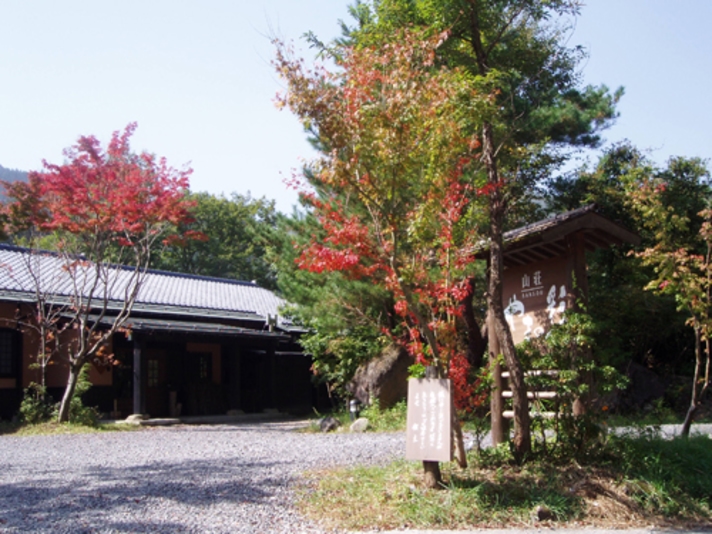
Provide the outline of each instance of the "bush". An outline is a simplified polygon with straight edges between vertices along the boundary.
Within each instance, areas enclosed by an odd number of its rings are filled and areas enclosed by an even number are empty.
[[[556,414],[550,419],[535,416],[532,422],[532,431],[541,435],[536,445],[542,453],[566,458],[582,458],[590,454],[596,454],[605,436],[602,420],[608,408],[602,401],[602,396],[617,388],[625,387],[626,379],[613,367],[606,364],[607,357],[594,358],[595,349],[594,343],[597,326],[584,310],[580,312],[567,311],[564,323],[553,327],[546,337],[529,340],[517,347],[520,359],[527,370],[556,370],[555,374],[542,373],[526,376],[528,390],[555,391],[557,395],[554,399],[538,399],[535,404],[537,410]],[[575,414],[574,406],[580,402],[589,405],[585,415]]]
[[[406,400],[401,400],[392,407],[385,410],[381,410],[377,401],[366,407],[359,414],[369,420],[369,430],[378,431],[397,431],[404,430],[406,426],[407,410]]]
[[[57,418],[58,412],[58,407],[47,394],[44,386],[32,382],[24,391],[23,398],[19,410],[19,418],[21,423],[31,425],[44,423]],[[69,421],[75,424],[92,427],[97,427],[99,419],[99,413],[95,407],[85,406],[80,397],[88,391],[92,384],[89,379],[89,370],[86,365],[80,373],[73,398],[70,403]]]
[[[99,417],[99,413],[95,407],[89,407],[84,405],[81,399],[82,395],[88,391],[92,384],[89,379],[89,368],[86,364],[80,372],[74,395],[70,401],[69,422],[86,426],[95,427],[98,425]]]
[[[19,410],[19,418],[22,423],[27,424],[37,424],[46,422],[52,419],[55,409],[53,403],[48,400],[45,387],[32,381],[28,387],[24,389],[23,398]]]

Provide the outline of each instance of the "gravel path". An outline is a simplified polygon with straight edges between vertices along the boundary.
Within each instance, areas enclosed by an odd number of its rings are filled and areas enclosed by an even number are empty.
[[[385,434],[318,434],[294,432],[295,424],[270,422],[257,424],[186,426],[146,429],[141,431],[25,437],[0,436],[0,532],[64,532],[81,533],[108,532],[319,533],[324,531],[298,515],[292,508],[292,487],[299,474],[309,468],[385,461],[404,454],[404,437],[403,433]]]

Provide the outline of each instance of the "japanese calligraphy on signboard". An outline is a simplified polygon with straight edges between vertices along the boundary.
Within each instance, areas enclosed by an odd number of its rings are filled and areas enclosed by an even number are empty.
[[[444,379],[409,379],[408,386],[406,448],[406,459],[411,460],[440,461],[452,461],[451,411],[452,405],[450,380]]]
[[[571,295],[569,277],[567,271],[567,262],[565,258],[558,258],[549,261],[534,263],[523,266],[510,268],[505,271],[503,293],[506,318],[515,343],[545,335],[553,325],[563,323],[564,313],[570,306]]]

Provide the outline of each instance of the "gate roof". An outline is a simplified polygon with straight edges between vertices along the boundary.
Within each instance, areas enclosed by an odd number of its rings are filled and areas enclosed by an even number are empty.
[[[504,233],[504,263],[505,267],[529,264],[567,255],[568,250],[567,237],[577,233],[581,234],[586,250],[591,251],[598,248],[604,248],[612,245],[631,244],[639,244],[640,236],[598,213],[594,204],[563,213]],[[487,258],[488,245],[477,251],[476,257]]]

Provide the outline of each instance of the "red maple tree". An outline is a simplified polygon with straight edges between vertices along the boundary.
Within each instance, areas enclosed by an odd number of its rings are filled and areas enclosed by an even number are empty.
[[[36,288],[38,320],[54,339],[71,328],[73,334],[60,354],[67,359],[68,379],[59,412],[59,422],[68,421],[70,405],[81,369],[93,359],[109,357],[107,347],[111,338],[125,323],[133,307],[150,263],[152,251],[165,242],[200,237],[192,233],[177,234],[178,224],[189,221],[191,204],[185,197],[189,184],[190,168],[178,170],[168,166],[166,160],[145,152],[137,154],[131,151],[129,142],[137,124],[131,123],[121,132],[115,131],[105,151],[94,136],[84,136],[64,152],[66,162],[60,165],[44,162],[44,171],[29,173],[28,181],[5,184],[7,201],[3,205],[5,232],[29,246],[36,258],[25,263]],[[54,283],[48,284],[47,277],[37,273],[39,256],[52,257]],[[54,250],[51,256],[38,252],[41,245],[50,245]],[[66,283],[56,283],[56,277],[64,278]]]
[[[461,303],[471,290],[467,277],[472,274],[473,250],[481,235],[476,224],[478,190],[487,182],[479,160],[480,145],[473,110],[491,106],[492,95],[477,93],[463,71],[435,65],[435,51],[449,37],[445,34],[428,36],[414,31],[402,31],[394,40],[380,47],[345,48],[334,69],[308,68],[302,60],[295,59],[290,49],[279,42],[275,66],[287,83],[287,93],[278,97],[278,106],[288,106],[315,137],[322,154],[310,167],[302,198],[320,221],[321,231],[301,253],[298,266],[316,272],[336,270],[383,284],[392,294],[410,352],[418,362],[437,368],[440,376],[453,378],[458,408],[467,408],[471,389],[467,379],[467,361],[456,331],[456,320],[461,313]]]

